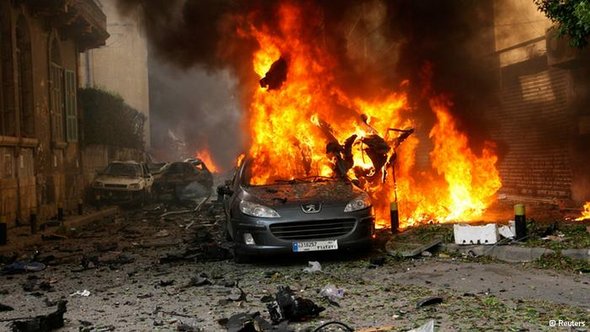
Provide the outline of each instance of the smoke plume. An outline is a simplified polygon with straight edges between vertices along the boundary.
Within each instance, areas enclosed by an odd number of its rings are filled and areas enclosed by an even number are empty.
[[[450,94],[454,102],[453,110],[460,126],[478,144],[487,138],[486,124],[482,115],[486,109],[494,106],[494,73],[487,68],[493,68],[493,0],[446,1],[432,0],[364,1],[340,0],[336,1],[305,1],[293,2],[310,12],[307,32],[315,36],[318,47],[329,49],[336,60],[336,80],[344,92],[364,98],[399,90],[404,81],[408,80],[412,106],[418,109],[427,108],[427,101],[422,99],[422,91],[427,83],[433,91]],[[187,98],[193,101],[182,108],[174,104],[183,97],[163,99],[153,106],[154,118],[163,121],[157,126],[168,126],[189,134],[185,139],[198,141],[202,139],[198,128],[209,128],[202,133],[219,133],[222,127],[228,135],[239,132],[239,126],[236,121],[225,122],[219,119],[230,113],[218,112],[215,107],[203,107],[202,99],[194,100],[199,91],[208,91],[201,97],[216,96],[228,96],[225,90],[232,86],[210,86],[211,80],[203,72],[214,73],[225,70],[237,80],[233,103],[245,105],[248,95],[240,92],[258,84],[259,79],[252,69],[252,55],[258,46],[255,40],[247,38],[239,31],[250,27],[275,29],[279,34],[281,22],[277,21],[276,11],[281,1],[195,0],[119,0],[119,8],[124,13],[140,11],[156,63],[162,62],[181,69],[196,68],[202,72],[191,76],[198,81],[191,82],[186,75],[183,89],[171,81],[166,85],[178,94],[185,93]],[[234,154],[240,138],[219,141],[212,153],[217,156],[229,150]],[[430,82],[424,82],[424,66],[430,66],[434,71]],[[425,116],[423,120],[428,128],[433,120]],[[160,73],[150,75],[155,80],[161,79]],[[159,135],[163,130],[154,130],[154,135]]]

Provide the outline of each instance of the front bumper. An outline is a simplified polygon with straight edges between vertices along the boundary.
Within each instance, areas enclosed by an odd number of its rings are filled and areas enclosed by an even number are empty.
[[[352,229],[343,234],[335,236],[323,236],[319,238],[279,238],[275,232],[271,231],[271,226],[279,224],[287,224],[290,222],[298,222],[301,220],[277,220],[253,217],[241,215],[239,220],[232,220],[232,224],[234,228],[233,235],[236,251],[243,255],[290,254],[288,253],[301,254],[293,251],[293,242],[312,241],[337,240],[338,246],[338,250],[358,250],[368,248],[371,246],[374,234],[374,216],[371,209],[364,210],[337,216],[328,220],[333,221],[341,221],[354,222]],[[250,234],[254,240],[255,244],[246,244],[244,237],[246,233]],[[313,251],[307,253],[318,253],[334,251],[336,250],[328,250],[324,251]],[[323,222],[320,218],[317,222]]]

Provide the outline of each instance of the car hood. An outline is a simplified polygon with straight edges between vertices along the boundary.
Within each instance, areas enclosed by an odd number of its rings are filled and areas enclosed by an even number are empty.
[[[126,184],[126,185],[140,182],[141,178],[137,177],[114,176],[112,176],[102,175],[104,176],[95,177],[95,181],[98,181],[109,184]]]
[[[360,195],[363,191],[350,183],[342,181],[329,181],[325,182],[302,183],[288,184],[282,184],[259,186],[243,187],[245,192],[244,197],[248,196],[262,204],[269,206],[288,205],[315,202],[320,202],[325,204],[338,203],[346,204],[351,200]]]

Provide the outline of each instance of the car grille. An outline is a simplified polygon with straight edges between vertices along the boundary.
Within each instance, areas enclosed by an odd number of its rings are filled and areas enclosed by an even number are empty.
[[[300,240],[313,239],[332,238],[344,235],[352,231],[355,226],[355,219],[342,219],[338,220],[321,220],[311,221],[289,222],[270,224],[270,232],[277,238],[285,240]]]
[[[124,189],[122,188],[127,188],[127,185],[125,184],[105,184],[104,187],[107,188],[119,188]]]

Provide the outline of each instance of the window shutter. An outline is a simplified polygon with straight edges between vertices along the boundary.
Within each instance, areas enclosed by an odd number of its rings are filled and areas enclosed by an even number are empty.
[[[65,98],[66,120],[66,137],[68,142],[78,142],[78,121],[77,116],[76,93],[75,71],[65,70]]]

